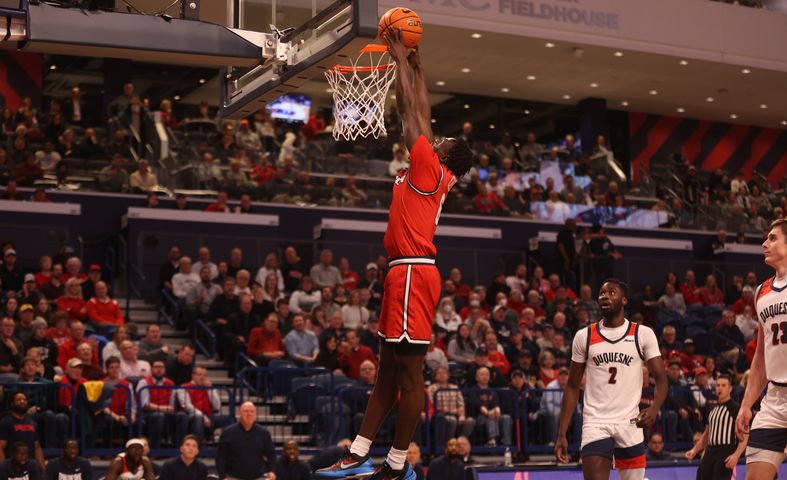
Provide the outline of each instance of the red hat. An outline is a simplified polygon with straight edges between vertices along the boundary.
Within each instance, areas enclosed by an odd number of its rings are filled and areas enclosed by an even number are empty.
[[[96,263],[93,263],[89,265],[89,271],[99,271],[99,273],[102,269],[100,265]]]
[[[693,372],[695,377],[701,375],[701,374],[705,374],[707,375],[708,373],[707,369],[703,367],[698,367]]]

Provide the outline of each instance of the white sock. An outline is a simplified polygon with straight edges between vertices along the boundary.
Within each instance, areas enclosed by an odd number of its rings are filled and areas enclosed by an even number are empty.
[[[372,444],[372,440],[367,439],[359,435],[357,435],[350,448],[351,453],[359,457],[365,457],[368,453]]]
[[[401,470],[404,468],[404,464],[406,460],[407,450],[399,450],[392,447],[389,452],[386,459],[390,467],[394,470]]]
[[[640,468],[636,469],[622,469],[618,470],[618,474],[621,480],[643,480],[645,477],[645,468]]]

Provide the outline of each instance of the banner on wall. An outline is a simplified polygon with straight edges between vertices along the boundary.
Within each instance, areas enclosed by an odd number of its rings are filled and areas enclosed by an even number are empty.
[[[787,172],[787,130],[767,128],[632,112],[629,116],[629,140],[634,180],[639,181],[640,167],[647,170],[651,164],[668,162],[674,154],[680,153],[692,164],[703,170],[723,169],[729,172],[743,172],[747,180],[755,170],[769,179],[771,183],[782,182]]]

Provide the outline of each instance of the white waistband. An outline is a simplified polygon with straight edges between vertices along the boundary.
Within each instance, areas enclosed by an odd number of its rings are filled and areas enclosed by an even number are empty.
[[[435,259],[428,257],[401,257],[396,259],[389,262],[389,267],[404,264],[420,264],[435,265]]]

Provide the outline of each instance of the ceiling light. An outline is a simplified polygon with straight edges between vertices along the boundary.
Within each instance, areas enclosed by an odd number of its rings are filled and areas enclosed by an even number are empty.
[[[590,87],[593,88],[598,88],[599,85],[598,84],[594,82],[595,83],[590,83]]]
[[[176,101],[178,101],[182,98],[178,95],[176,95],[172,98]]]
[[[624,100],[624,101],[621,102],[621,106],[629,106],[629,102]]]
[[[747,68],[745,68],[741,70],[741,73],[746,75],[751,73],[751,70]]]
[[[679,64],[682,66],[684,66],[688,65],[689,62],[686,60],[680,60]]]
[[[529,75],[525,78],[530,81],[534,81],[536,80],[536,76],[532,75]]]
[[[436,123],[436,119],[432,118],[431,121],[432,124],[435,124]]]
[[[506,93],[510,92],[510,89],[506,87],[502,87],[504,88],[501,88],[501,92]]]
[[[438,86],[445,86],[446,82],[441,80],[439,81],[437,81],[436,84]]]
[[[731,120],[732,119],[736,119],[738,118],[737,114],[734,114],[734,113],[730,115]]]
[[[614,56],[617,57],[621,57],[625,54],[624,53],[620,51],[616,51],[615,53],[614,51]]]
[[[547,42],[545,45],[546,48],[551,48],[555,47],[555,44],[551,42]]]
[[[464,104],[464,109],[470,109],[470,105],[468,104]]]
[[[714,102],[714,98],[712,97],[707,97],[706,100],[706,102],[710,103]]]
[[[397,95],[393,94],[388,97],[392,100],[396,100],[396,96]]]
[[[679,107],[675,110],[679,113],[684,113],[685,111],[685,109],[683,107]]]
[[[461,72],[464,73],[470,73],[470,68],[465,67],[461,69]]]
[[[326,93],[332,93],[334,92],[333,89],[329,88],[327,88],[326,91]]]
[[[565,94],[561,97],[565,100],[570,100],[571,98],[571,96],[569,94]]]
[[[766,109],[769,107],[765,104],[761,104],[760,107],[762,109]]]
[[[206,83],[206,79],[202,78],[200,80],[199,78],[199,83],[202,84]]]
[[[473,33],[471,36],[471,38],[475,39],[479,39],[482,38],[482,34],[478,33]]]
[[[57,66],[53,64],[52,66],[51,64],[50,68],[49,66],[50,70],[56,70],[57,68]]]
[[[489,129],[495,129],[495,125],[494,124],[490,124],[489,127]]]
[[[781,123],[781,125],[786,126],[787,126],[787,120],[782,120]]]
[[[530,115],[531,111],[530,113],[530,110],[526,109],[525,111],[524,109],[524,114],[526,115]]]
[[[651,90],[650,89],[649,94],[654,96],[657,95],[658,95],[658,91],[654,89],[655,90]]]

